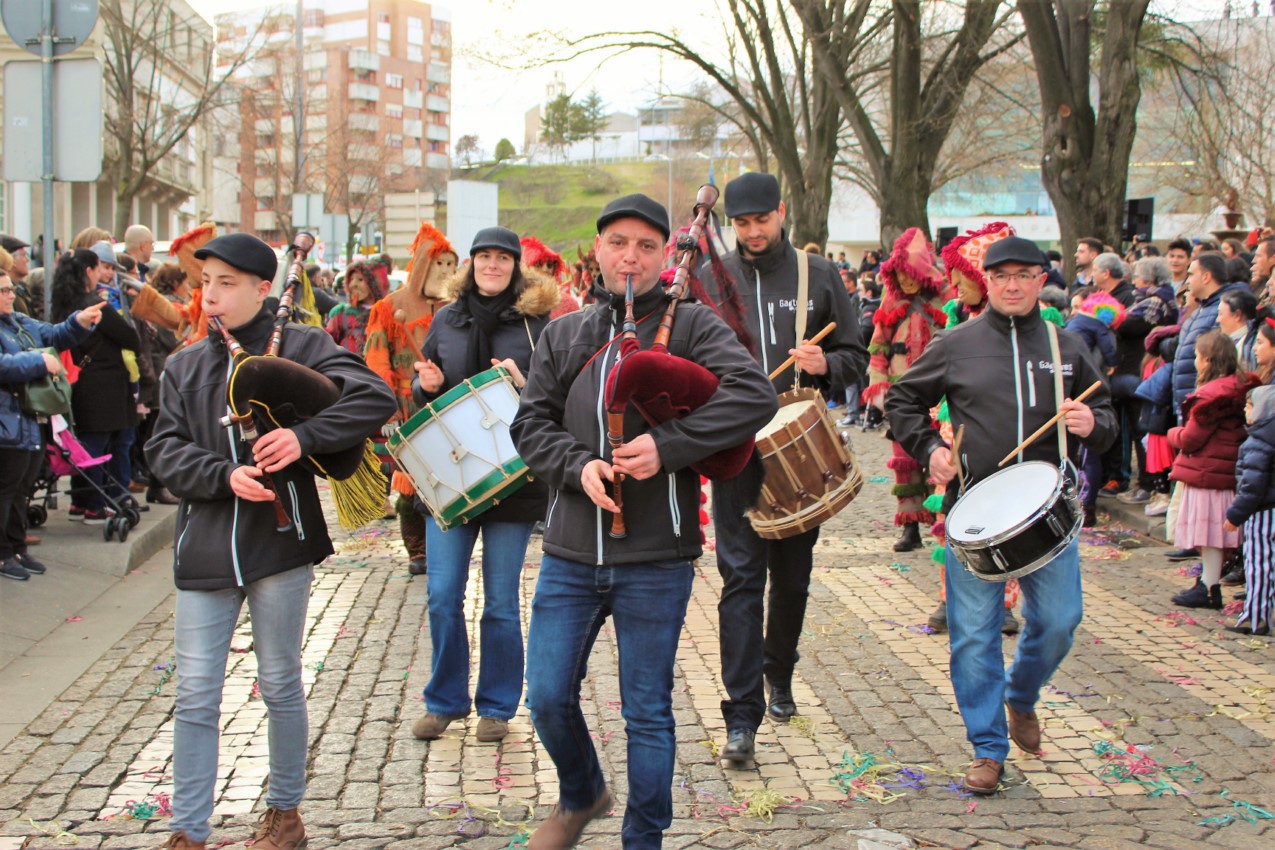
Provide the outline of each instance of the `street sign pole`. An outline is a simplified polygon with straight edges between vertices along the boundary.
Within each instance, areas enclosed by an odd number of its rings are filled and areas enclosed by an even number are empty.
[[[45,270],[44,303],[44,315],[47,321],[52,315],[52,292],[53,273],[56,261],[54,227],[54,204],[53,71],[54,40],[53,25],[53,0],[43,0],[41,39],[42,136],[43,140],[42,161],[43,205],[43,238],[42,263]]]

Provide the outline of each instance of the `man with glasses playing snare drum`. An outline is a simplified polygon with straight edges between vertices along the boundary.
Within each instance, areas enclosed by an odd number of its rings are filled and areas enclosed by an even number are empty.
[[[944,485],[957,475],[957,460],[932,424],[930,411],[946,395],[954,428],[965,427],[958,458],[965,490],[998,471],[998,462],[1061,410],[1068,454],[1074,462],[1082,444],[1100,454],[1116,437],[1116,422],[1108,389],[1082,340],[1062,330],[1057,335],[1064,399],[1055,399],[1054,361],[1048,331],[1036,304],[1049,261],[1031,240],[1010,236],[991,245],[984,260],[988,281],[989,309],[977,319],[940,334],[885,397],[886,413],[893,433],[912,457],[927,466],[931,477]],[[1049,565],[1020,577],[1026,621],[1012,665],[1005,671],[1002,656],[1003,585],[976,577],[957,560],[949,543],[946,554],[946,587],[953,687],[975,757],[964,778],[965,789],[980,796],[997,792],[1012,739],[1022,750],[1034,753],[1040,750],[1040,726],[1034,710],[1040,691],[1069,651],[1083,612],[1078,543],[1073,539]],[[1036,461],[1060,465],[1058,434],[1052,429],[1020,453],[1014,462]],[[950,485],[942,513],[949,513],[963,488]],[[1100,385],[1083,403],[1072,400],[1097,381]]]

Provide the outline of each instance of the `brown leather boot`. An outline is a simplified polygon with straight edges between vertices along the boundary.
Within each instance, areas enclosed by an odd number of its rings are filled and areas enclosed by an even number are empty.
[[[1040,754],[1041,732],[1039,721],[1035,712],[1021,712],[1013,708],[1010,704],[1006,703],[1007,716],[1010,739],[1025,752],[1033,754]]]
[[[424,563],[426,558],[425,533],[425,518],[409,508],[406,513],[400,513],[399,518],[401,535],[410,561]]]
[[[194,841],[186,836],[185,832],[175,832],[170,835],[163,845],[161,845],[160,850],[206,850],[206,843]]]
[[[306,846],[307,838],[298,809],[284,810],[269,807],[259,820],[256,834],[252,847],[256,850],[301,850]]]
[[[989,758],[979,758],[974,760],[968,769],[964,777],[964,788],[971,793],[984,796],[996,793],[1003,773],[1003,763]]]
[[[605,789],[597,801],[588,809],[576,811],[565,811],[557,804],[547,819],[541,823],[531,836],[527,845],[527,850],[568,850],[577,844],[583,831],[589,822],[607,812],[614,804],[614,799],[609,790]]]

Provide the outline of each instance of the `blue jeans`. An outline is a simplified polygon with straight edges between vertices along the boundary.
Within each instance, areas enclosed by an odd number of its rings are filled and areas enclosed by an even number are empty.
[[[627,740],[628,797],[621,839],[626,850],[658,849],[672,818],[672,781],[675,763],[676,739],[672,703],[674,662],[692,586],[693,570],[689,560],[660,565],[593,566],[544,555],[529,626],[527,677],[528,702],[535,730],[558,770],[561,809],[573,812],[591,807],[606,789],[605,779],[579,703],[589,655],[604,621],[611,615],[619,653],[619,681]]]
[[[1014,659],[1007,671],[1004,666],[1001,629],[1004,619],[1004,584],[975,578],[946,548],[946,589],[951,658],[950,669],[957,702],[975,758],[990,758],[1003,763],[1009,752],[1008,729],[1003,703],[1007,702],[1017,711],[1032,712],[1041,691],[1068,653],[1082,616],[1082,594],[1078,541],[1074,542],[1047,566],[1020,578],[1025,624],[1018,641]]]
[[[177,590],[175,621],[175,647],[178,678],[173,753],[172,831],[184,831],[193,841],[205,841],[209,834],[217,772],[221,701],[230,644],[243,601],[247,600],[258,667],[258,686],[268,710],[269,778],[267,805],[284,811],[299,806],[306,787],[308,723],[302,677],[301,650],[313,568],[306,566],[279,573],[242,587],[219,590]]]
[[[509,721],[516,713],[522,692],[524,658],[520,614],[521,572],[533,523],[470,522],[443,532],[432,517],[425,517],[426,531],[428,612],[432,647],[432,676],[423,691],[428,712],[448,716],[468,715],[471,705],[469,685],[470,655],[464,604],[471,555],[480,530],[483,537],[482,567],[484,601],[480,627],[480,664],[474,699],[479,715]]]
[[[131,466],[128,455],[133,438],[133,428],[107,432],[84,432],[77,435],[80,442],[93,458],[111,454],[111,459],[106,463],[85,468],[83,476],[72,476],[73,503],[92,511],[101,512],[106,505],[103,496],[87,482],[91,481],[115,499],[122,499],[128,495],[128,488],[131,478]],[[108,485],[104,473],[104,467],[115,480],[118,486]]]

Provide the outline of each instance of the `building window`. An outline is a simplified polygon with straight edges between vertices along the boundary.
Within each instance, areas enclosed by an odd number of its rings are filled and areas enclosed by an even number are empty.
[[[397,89],[403,89],[404,85],[404,78],[402,74],[387,73],[385,76],[385,85],[390,88]]]
[[[377,51],[379,55],[386,56],[390,56],[390,42],[387,40],[378,40],[377,45]]]
[[[423,62],[424,58],[423,49],[419,46],[409,45],[407,49],[407,57],[409,61],[416,62]]]
[[[404,108],[401,104],[391,103],[386,103],[385,106],[386,117],[394,119],[403,119]]]

